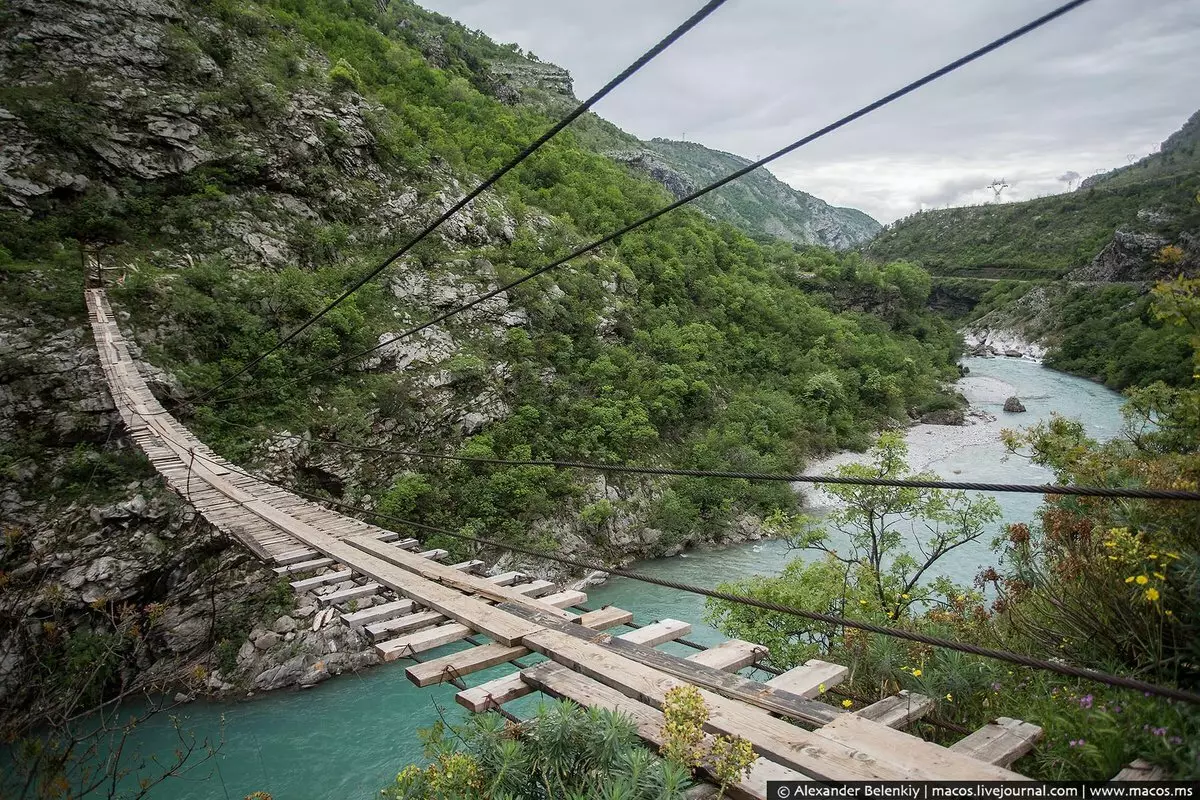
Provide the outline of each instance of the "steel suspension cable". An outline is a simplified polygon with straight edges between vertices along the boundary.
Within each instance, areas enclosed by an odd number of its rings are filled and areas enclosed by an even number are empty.
[[[446,221],[529,157],[575,120],[723,5],[728,0],[710,0],[704,6],[581,104],[438,217],[407,243],[357,280],[338,297],[282,338],[279,342],[257,356],[231,376],[203,394],[197,402],[225,387],[242,375],[252,370],[266,358],[283,347],[330,312],[440,227]]]
[[[1091,0],[1071,0],[1042,16],[937,69],[746,166],[682,198],[521,277],[513,280],[358,353],[338,359],[286,382],[280,386],[292,385],[349,363],[413,335],[567,263],[601,246],[619,238],[746,175],[891,103],[1078,8]],[[263,390],[214,401],[224,403],[261,395]]]
[[[294,434],[276,434],[282,437],[304,442],[314,442],[355,452],[400,456],[422,460],[441,460],[492,466],[522,466],[575,469],[608,473],[707,478],[754,481],[952,490],[997,493],[1022,493],[1065,496],[1182,501],[1200,501],[1200,491],[1194,490],[1130,487],[1083,486],[1056,484],[1020,484],[950,481],[927,479],[896,479],[831,475],[812,475],[739,471],[707,470],[623,464],[609,464],[547,459],[507,459],[466,456],[351,444],[328,439],[308,438]],[[214,415],[219,422],[255,432],[255,427],[231,421]]]
[[[551,561],[584,570],[606,573],[650,584],[791,616],[905,640],[1086,680],[1200,706],[1200,694],[1172,687],[1164,687],[1141,680],[958,641],[821,612],[812,611],[756,598],[651,576],[643,573],[548,553],[483,537],[469,535],[440,527],[405,519],[327,497],[323,497],[277,481],[272,481],[242,470],[227,462],[218,462],[198,452],[197,458],[241,475],[284,490],[299,496],[412,528]],[[157,435],[185,449],[186,445],[155,431]]]

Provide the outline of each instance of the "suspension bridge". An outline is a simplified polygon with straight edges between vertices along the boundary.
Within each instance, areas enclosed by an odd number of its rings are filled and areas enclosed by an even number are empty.
[[[653,746],[662,742],[662,706],[668,689],[687,684],[697,687],[710,710],[709,734],[737,735],[751,742],[760,758],[734,791],[738,797],[765,798],[766,780],[1024,780],[1008,766],[1031,750],[1043,733],[1038,726],[1001,717],[946,748],[902,730],[932,710],[931,699],[906,691],[851,713],[819,699],[848,674],[844,666],[816,660],[762,682],[738,674],[768,656],[765,646],[733,639],[683,658],[656,648],[690,633],[690,625],[670,619],[616,633],[633,621],[633,612],[613,607],[578,612],[588,596],[513,572],[487,577],[478,574],[482,561],[445,565],[446,550],[422,550],[418,541],[337,513],[250,474],[211,451],[158,404],[131,355],[102,289],[87,289],[86,302],[108,389],[129,433],[170,487],[215,526],[291,581],[296,592],[315,592],[326,620],[336,614],[371,637],[384,662],[408,658],[479,635],[490,641],[408,666],[406,676],[419,687],[450,681],[464,687],[455,697],[465,708],[479,713],[535,692],[624,712],[636,722],[640,736]],[[461,682],[468,675],[536,653],[547,660],[474,687]],[[360,611],[343,610],[351,601],[380,596],[386,601]]]

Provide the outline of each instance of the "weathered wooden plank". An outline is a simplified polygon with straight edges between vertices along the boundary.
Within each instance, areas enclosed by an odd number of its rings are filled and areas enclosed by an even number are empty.
[[[1143,759],[1136,759],[1120,771],[1111,780],[1120,782],[1133,781],[1160,781],[1165,780],[1169,777],[1166,770]]]
[[[291,585],[295,591],[300,592],[331,583],[335,583],[351,579],[354,574],[353,570],[346,569],[292,582]]]
[[[406,677],[417,686],[423,687],[455,679],[530,654],[525,647],[507,647],[496,644],[485,644],[411,666],[406,669]]]
[[[664,740],[665,719],[661,711],[636,701],[608,687],[572,672],[559,664],[548,662],[521,671],[522,680],[555,697],[564,697],[586,707],[596,706],[618,711],[634,721],[641,739],[656,747],[661,747]],[[810,780],[806,775],[759,758],[761,765],[756,762],[757,769],[735,787],[730,787],[730,795],[735,797],[766,798],[766,780]],[[706,734],[705,743],[711,745],[713,737]]]
[[[855,712],[857,716],[868,719],[891,728],[901,728],[924,716],[933,709],[934,703],[932,699],[924,695],[911,693],[907,690],[901,690],[898,694],[881,700]]]
[[[1041,727],[1014,718],[1000,717],[950,746],[951,750],[991,764],[1006,767],[1022,756],[1030,752],[1043,735],[1043,731]]]
[[[443,549],[436,548],[416,553],[418,557],[424,558],[436,561],[440,560],[446,557],[450,553]]]
[[[288,574],[292,574],[331,566],[335,563],[333,559],[327,558],[319,558],[308,561],[295,563],[284,566],[275,567],[274,572],[281,575]]]
[[[587,594],[579,591],[569,590],[541,597],[543,602],[565,609],[587,602]]]
[[[585,627],[597,630],[603,630],[632,622],[633,618],[633,613],[613,606],[608,606],[582,614],[578,621]]]
[[[512,586],[512,592],[528,597],[538,597],[546,594],[555,588],[555,583],[544,580],[535,580],[530,582]]]
[[[376,651],[386,663],[465,639],[473,633],[472,629],[459,623],[450,623],[389,640],[375,645]]]
[[[379,592],[383,588],[379,583],[369,582],[363,585],[340,590],[318,598],[320,605],[332,605],[371,596]]]
[[[507,702],[533,693],[536,689],[522,679],[519,672],[458,692],[455,697],[457,703],[475,713],[479,713],[498,708]]]
[[[366,625],[365,630],[374,641],[387,637],[405,633],[446,622],[447,620],[445,616],[435,611],[424,611],[397,617]]]
[[[799,696],[811,699],[822,692],[822,686],[828,688],[839,684],[849,672],[844,666],[815,659],[811,659],[804,664],[766,681],[765,685],[778,689],[782,689]]]
[[[488,578],[488,580],[498,585],[509,586],[524,578],[524,574],[518,571],[509,571]]]
[[[390,602],[359,611],[341,615],[341,619],[349,625],[365,625],[409,613],[414,609],[416,604],[412,600],[404,599]]]
[[[712,668],[731,672],[740,670],[755,663],[768,655],[768,649],[764,646],[738,639],[727,640],[716,646],[696,653],[686,657],[686,660],[703,664]]]
[[[509,613],[528,619],[556,632],[562,633],[577,639],[585,639],[604,650],[722,695],[783,715],[815,725],[824,725],[844,713],[828,705],[804,698],[792,693],[672,655],[606,634],[596,635],[578,626],[560,622],[516,606],[505,604],[499,608]]]
[[[316,551],[309,548],[299,548],[286,551],[273,556],[273,560],[278,564],[283,565],[289,565],[295,563],[313,559],[319,555]]]
[[[485,562],[481,560],[470,560],[450,565],[450,568],[463,572],[476,573],[476,575],[483,566]]]
[[[626,641],[651,647],[686,636],[693,629],[690,624],[679,620],[671,619],[665,619],[620,635],[618,638]]]

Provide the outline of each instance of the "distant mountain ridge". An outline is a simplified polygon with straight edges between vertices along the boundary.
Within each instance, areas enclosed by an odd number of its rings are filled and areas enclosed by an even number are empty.
[[[795,189],[781,181],[765,168],[760,168],[697,201],[697,206],[714,218],[730,222],[752,233],[774,237],[802,244],[817,244],[837,249],[852,248],[867,242],[882,229],[880,223],[858,209],[836,207],[808,193]],[[641,149],[611,153],[612,157],[657,179],[679,198],[703,186],[752,163],[749,159],[692,142],[655,138],[641,144]]]
[[[695,206],[714,219],[731,223],[752,235],[774,237],[799,244],[819,245],[837,249],[850,249],[867,243],[883,228],[879,222],[858,209],[836,207],[819,198],[788,186],[765,168],[761,168],[695,202]],[[680,198],[752,162],[747,158],[696,143],[659,138],[642,141],[594,115],[588,113],[570,128],[587,146],[655,180]],[[487,64],[491,93],[508,104],[529,103],[562,114],[577,104],[569,71],[516,50],[506,50]]]

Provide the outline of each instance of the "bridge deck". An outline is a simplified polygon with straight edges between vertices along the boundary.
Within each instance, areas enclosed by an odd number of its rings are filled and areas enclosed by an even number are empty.
[[[614,608],[580,615],[564,609],[587,599],[580,592],[558,592],[547,582],[530,581],[515,572],[489,578],[471,574],[480,563],[438,564],[445,551],[412,552],[419,546],[412,540],[329,510],[246,473],[208,449],[158,404],[130,355],[102,290],[90,289],[86,298],[103,367],[113,399],[130,433],[168,483],[214,525],[290,576],[297,592],[314,592],[321,606],[315,625],[337,614],[375,636],[384,660],[406,657],[481,633],[492,642],[409,667],[409,678],[421,686],[455,679],[535,652],[547,656],[548,662],[459,693],[459,703],[478,712],[537,690],[581,703],[621,709],[634,718],[641,736],[652,744],[661,736],[661,706],[669,689],[686,683],[698,687],[710,711],[708,733],[740,736],[750,741],[759,757],[750,776],[732,790],[735,797],[765,797],[765,779],[982,779],[1023,780],[1005,767],[1036,742],[1040,728],[1013,720],[983,728],[959,746],[944,748],[897,729],[924,715],[931,704],[919,695],[897,696],[853,714],[815,699],[818,684],[834,685],[846,672],[835,665],[814,661],[764,685],[736,673],[766,655],[765,647],[734,641],[684,660],[654,648],[687,633],[690,626],[670,619],[635,634],[614,635],[596,631],[629,623],[631,614]],[[378,596],[382,602],[359,612],[356,602]]]

